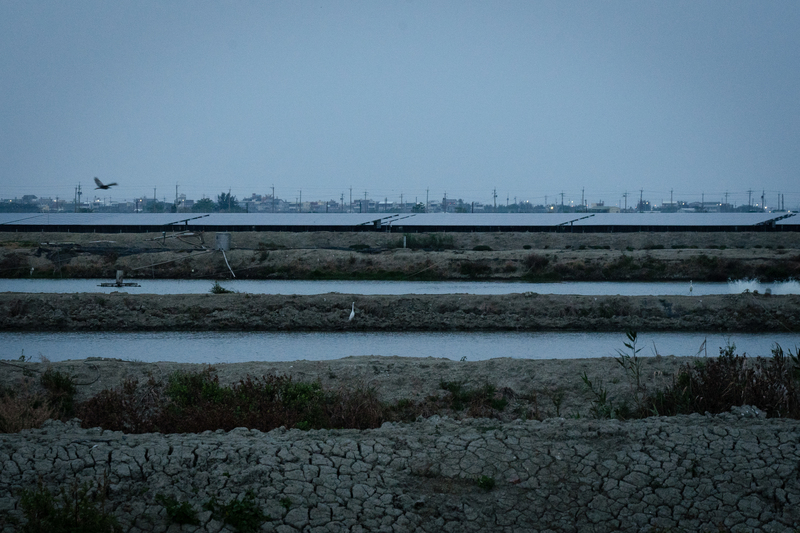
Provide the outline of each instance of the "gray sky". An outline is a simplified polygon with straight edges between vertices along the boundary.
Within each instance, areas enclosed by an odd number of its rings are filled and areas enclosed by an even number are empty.
[[[71,195],[80,181],[88,199],[93,193],[92,177],[121,184],[105,195],[119,200],[154,194],[174,200],[176,184],[190,199],[229,190],[239,198],[272,192],[286,199],[339,199],[340,194],[394,200],[444,196],[490,203],[496,186],[499,203],[527,200],[540,203],[564,191],[566,200],[580,201],[582,187],[589,202],[619,203],[626,189],[637,201],[640,188],[651,202],[675,200],[721,200],[729,190],[731,202],[746,203],[748,188],[756,198],[766,188],[768,207],[784,192],[787,208],[800,205],[800,1],[490,1],[367,1],[195,2],[2,0],[0,4],[0,197]]]

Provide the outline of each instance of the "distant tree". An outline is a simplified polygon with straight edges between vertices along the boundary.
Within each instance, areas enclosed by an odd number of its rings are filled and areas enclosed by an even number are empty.
[[[236,197],[228,193],[223,192],[217,196],[217,210],[223,212],[245,212],[245,209],[239,206]]]
[[[412,209],[412,212],[417,213],[424,213],[425,211],[425,204],[420,202],[420,203],[415,204]]]
[[[192,205],[192,212],[199,213],[210,213],[215,211],[217,204],[209,198],[204,198],[199,200]]]

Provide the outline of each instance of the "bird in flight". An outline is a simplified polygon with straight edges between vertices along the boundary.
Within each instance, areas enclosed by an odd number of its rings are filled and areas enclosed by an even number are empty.
[[[94,177],[94,181],[97,185],[96,189],[101,189],[106,190],[113,186],[119,185],[115,182],[113,182],[108,184],[104,184],[96,177]]]

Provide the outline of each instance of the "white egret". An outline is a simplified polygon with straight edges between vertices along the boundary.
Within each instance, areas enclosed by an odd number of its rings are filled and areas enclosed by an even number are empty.
[[[349,316],[348,320],[350,321],[354,318],[355,314],[354,309],[354,302],[353,302],[350,315]]]

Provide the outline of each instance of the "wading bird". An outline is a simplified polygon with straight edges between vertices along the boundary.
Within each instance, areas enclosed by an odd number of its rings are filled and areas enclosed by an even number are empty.
[[[355,314],[354,309],[354,302],[353,302],[350,315],[349,316],[348,320],[351,321],[354,317]]]
[[[693,287],[692,282],[690,279],[690,284],[689,291],[690,295],[691,295],[693,291]]]
[[[99,189],[106,190],[113,186],[119,185],[115,182],[113,182],[108,184],[104,184],[96,177],[94,177],[94,181],[97,185],[96,190]]]

